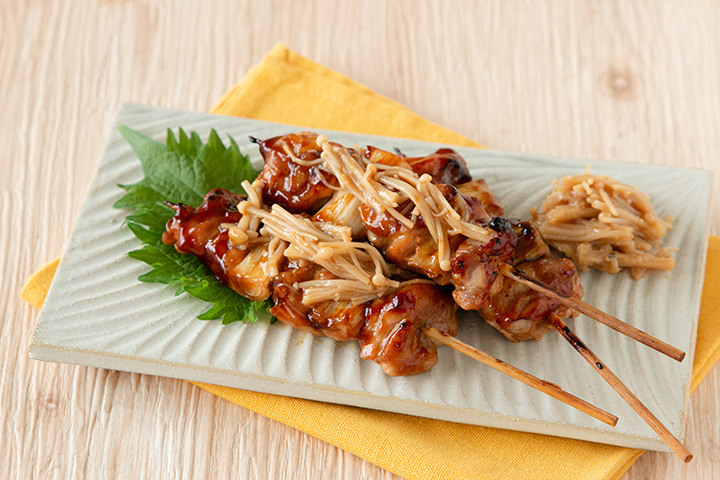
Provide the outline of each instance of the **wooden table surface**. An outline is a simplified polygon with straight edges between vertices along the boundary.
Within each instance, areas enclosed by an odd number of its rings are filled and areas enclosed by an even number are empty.
[[[510,1],[392,2],[251,1],[241,2],[106,0],[0,0],[0,163],[0,264],[2,271],[0,358],[0,478],[292,478],[389,479],[398,477],[324,442],[226,402],[184,381],[91,368],[41,363],[28,359],[27,347],[38,312],[19,300],[18,292],[25,279],[46,261],[59,255],[77,217],[114,111],[122,100],[205,111],[278,41],[365,84],[434,121],[497,149],[717,169],[720,146],[720,10],[713,1],[521,2]],[[691,398],[685,442],[697,457],[687,466],[669,453],[645,453],[623,478],[720,479],[720,368],[715,368]],[[719,234],[718,208],[713,211],[711,233]],[[719,205],[720,179],[715,177],[715,205]]]

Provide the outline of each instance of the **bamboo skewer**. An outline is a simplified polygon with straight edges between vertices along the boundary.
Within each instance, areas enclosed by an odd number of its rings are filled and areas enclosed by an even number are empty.
[[[686,464],[692,460],[693,456],[679,440],[660,421],[618,378],[569,328],[557,315],[551,314],[547,319],[573,347],[605,380],[640,416]]]
[[[500,360],[430,326],[423,333],[434,340],[499,371],[558,400],[583,412],[611,426],[615,426],[619,418],[563,390],[558,386],[550,382],[545,381]]]
[[[686,353],[673,346],[606,313],[580,300],[563,296],[536,280],[531,278],[518,269],[506,264],[501,269],[502,274],[532,289],[558,301],[567,306],[625,335],[658,351],[679,362],[684,359]]]

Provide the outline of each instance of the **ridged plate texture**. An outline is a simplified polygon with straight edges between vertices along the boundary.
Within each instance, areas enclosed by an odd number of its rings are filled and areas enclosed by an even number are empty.
[[[633,447],[666,450],[666,446],[559,335],[551,333],[538,342],[510,343],[473,313],[463,313],[458,338],[577,395],[621,417],[615,429],[443,346],[437,367],[416,377],[396,378],[386,376],[377,364],[359,359],[357,342],[342,343],[297,331],[281,323],[221,326],[220,322],[195,319],[207,305],[185,295],[175,296],[160,284],[145,284],[136,280],[148,267],[126,256],[140,245],[123,223],[125,213],[111,206],[124,192],[116,185],[133,183],[142,177],[140,162],[115,128],[123,124],[164,142],[167,127],[198,131],[205,139],[212,127],[225,139],[230,134],[259,166],[262,159],[247,135],[263,138],[304,129],[299,127],[146,106],[127,104],[117,114],[89,193],[40,316],[30,348],[32,358],[183,378],[247,389],[490,426],[564,436]],[[665,245],[679,247],[673,272],[654,273],[636,282],[626,274],[581,273],[588,302],[688,352],[686,359],[680,364],[582,316],[571,322],[576,332],[676,435],[683,436],[707,243],[710,173],[700,170],[616,162],[589,161],[457,147],[469,163],[474,178],[483,177],[505,207],[507,216],[529,218],[528,207],[541,205],[555,177],[583,172],[590,162],[594,174],[607,174],[648,192],[660,215],[676,218]],[[400,139],[324,131],[330,139],[346,144],[371,144],[385,149],[399,148],[409,155],[433,152],[439,145]]]

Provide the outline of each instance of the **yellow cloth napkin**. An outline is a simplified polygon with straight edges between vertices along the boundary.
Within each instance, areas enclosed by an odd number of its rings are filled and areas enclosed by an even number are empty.
[[[203,388],[244,407],[308,433],[409,479],[468,479],[491,478],[518,479],[613,479],[619,477],[644,451],[556,437],[474,426],[253,392],[205,384],[197,384]],[[478,147],[474,142],[424,119],[402,106],[337,73],[294,53],[279,44],[224,97],[212,112],[314,127],[411,138]],[[693,390],[720,356],[720,238],[712,237],[710,241],[692,383]],[[30,278],[21,292],[22,299],[37,307],[41,306],[58,264],[55,259]]]

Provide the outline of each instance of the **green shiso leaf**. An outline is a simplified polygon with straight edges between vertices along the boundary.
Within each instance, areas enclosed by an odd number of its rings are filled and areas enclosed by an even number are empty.
[[[166,223],[175,212],[163,202],[177,203],[198,206],[207,192],[215,188],[221,188],[234,192],[243,192],[241,184],[244,180],[253,181],[258,173],[251,165],[248,157],[242,153],[234,140],[230,139],[227,147],[215,131],[211,131],[207,142],[203,142],[199,135],[192,131],[189,136],[180,128],[176,136],[169,128],[164,145],[125,126],[120,126],[119,130],[141,161],[144,178],[133,185],[120,185],[127,193],[113,205],[129,211],[125,221],[135,236],[143,243],[143,247],[129,253],[130,257],[149,265],[152,269],[139,277],[139,281],[165,284],[174,289],[176,294],[186,293],[210,304],[209,309],[197,318],[204,320],[221,319],[224,325],[234,322],[255,322],[258,318],[257,313],[267,311],[270,302],[252,302],[220,282],[197,257],[178,253],[175,248],[164,244],[161,239]]]

